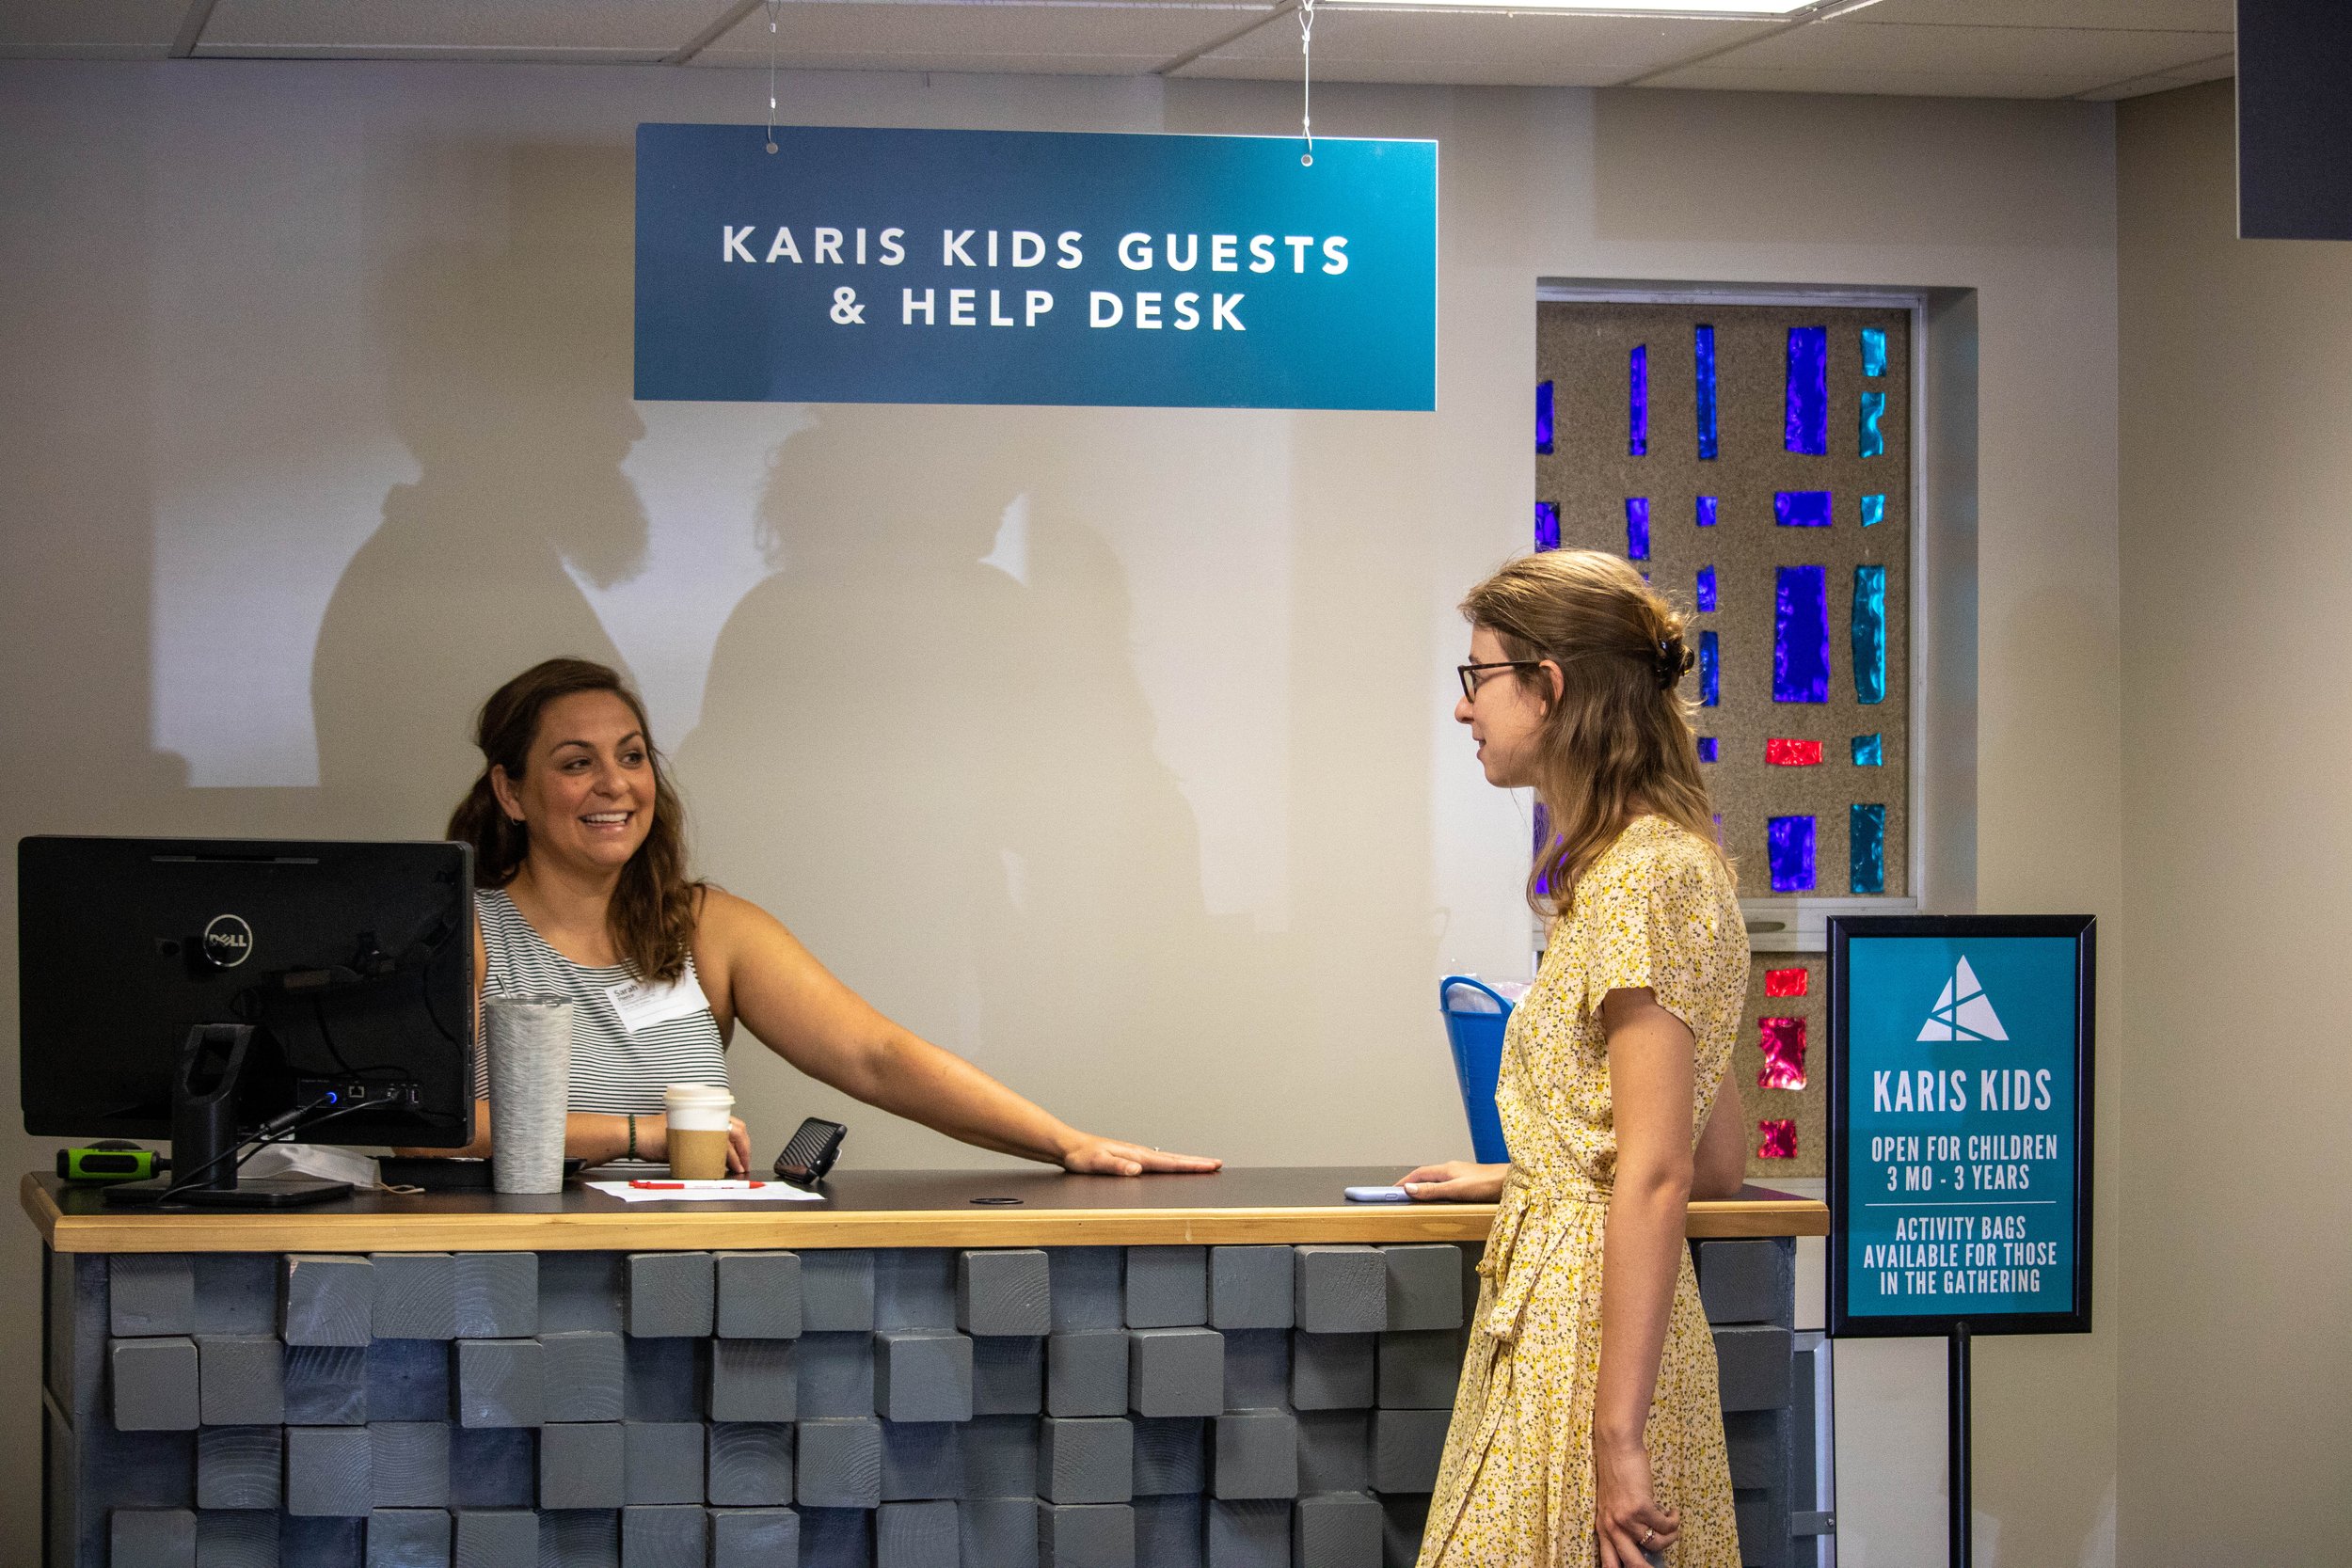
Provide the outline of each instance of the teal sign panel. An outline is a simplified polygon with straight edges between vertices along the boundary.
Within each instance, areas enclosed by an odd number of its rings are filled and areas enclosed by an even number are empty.
[[[1963,1322],[1975,1333],[2089,1331],[2092,927],[2089,917],[1920,917],[1840,920],[1832,924],[1831,1000],[1832,1333],[1849,1335],[1942,1335]]]
[[[1297,138],[810,128],[755,126],[646,123],[637,142],[635,395],[645,400],[949,403],[1424,410],[1435,408],[1437,304],[1437,143],[1320,138],[1307,166]]]

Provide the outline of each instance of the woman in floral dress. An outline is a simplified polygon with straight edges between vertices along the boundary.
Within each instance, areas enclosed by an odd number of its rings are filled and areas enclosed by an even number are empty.
[[[1683,618],[1623,560],[1594,552],[1550,552],[1512,562],[1471,593],[1462,608],[1473,629],[1456,718],[1470,728],[1489,784],[1535,789],[1552,833],[1530,879],[1530,899],[1552,923],[1538,975],[1507,1027],[1497,1101],[1511,1164],[1423,1165],[1404,1180],[1415,1198],[1500,1202],[1480,1273],[1486,1276],[1420,1558],[1421,1568],[1740,1568],[1713,1351],[1683,1234],[1689,1198],[1736,1191],[1745,1158],[1738,1099],[1727,1073],[1746,992],[1749,952],[1731,870],[1720,851],[1681,682],[1691,664]]]

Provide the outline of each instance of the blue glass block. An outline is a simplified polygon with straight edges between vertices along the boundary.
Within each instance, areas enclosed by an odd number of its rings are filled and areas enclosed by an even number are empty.
[[[1777,893],[1807,892],[1816,886],[1815,852],[1816,818],[1811,816],[1772,817],[1768,821],[1767,847],[1772,890]]]
[[[1879,895],[1884,892],[1884,860],[1885,805],[1856,803],[1850,806],[1850,891],[1855,895]]]
[[[1777,492],[1773,500],[1776,524],[1785,527],[1830,527],[1833,521],[1834,495],[1829,491],[1802,491],[1798,492]]]
[[[1714,328],[1708,325],[1700,325],[1694,327],[1695,396],[1697,455],[1702,460],[1714,460],[1718,455],[1717,382]]]
[[[1886,394],[1879,391],[1866,391],[1860,395],[1860,434],[1859,455],[1866,458],[1883,454],[1884,439],[1881,426],[1886,404]]]
[[[1883,765],[1883,736],[1876,733],[1851,737],[1851,761],[1854,766],[1879,767]]]
[[[1715,736],[1701,736],[1696,739],[1697,757],[1701,763],[1713,763],[1717,761],[1718,753],[1718,743]]]
[[[1886,679],[1885,596],[1886,568],[1882,565],[1864,565],[1855,567],[1851,635],[1856,701],[1868,705],[1884,701]]]
[[[1629,364],[1629,428],[1628,451],[1630,456],[1645,456],[1648,411],[1646,345],[1637,345],[1630,351]]]
[[[1547,807],[1539,800],[1535,803],[1534,813],[1532,860],[1541,862],[1549,847],[1551,836]],[[1548,878],[1538,877],[1536,886],[1536,893],[1539,897],[1549,895]]]
[[[1785,445],[1788,451],[1822,456],[1828,451],[1828,403],[1826,378],[1828,352],[1826,326],[1790,328],[1788,335],[1786,388]]]
[[[1883,377],[1886,372],[1886,334],[1883,328],[1866,327],[1861,330],[1861,348],[1863,375],[1869,377]]]
[[[1649,501],[1647,498],[1629,497],[1625,502],[1627,535],[1627,553],[1629,560],[1641,561],[1650,559],[1650,540]]]
[[[1699,612],[1714,612],[1717,609],[1717,587],[1715,568],[1711,564],[1699,567],[1696,574],[1696,608]]]
[[[1718,634],[1710,629],[1700,633],[1698,654],[1698,673],[1702,706],[1719,705],[1720,692],[1719,647]]]
[[[1537,552],[1555,550],[1560,547],[1561,538],[1559,508],[1556,502],[1539,500],[1535,503],[1534,547]]]
[[[1884,520],[1886,497],[1883,494],[1863,495],[1860,503],[1860,522],[1862,527],[1867,528],[1878,525]]]
[[[1539,383],[1536,389],[1535,419],[1536,451],[1538,454],[1549,454],[1553,451],[1554,438],[1554,382],[1547,380]]]
[[[1776,577],[1773,667],[1773,698],[1778,703],[1826,703],[1829,684],[1830,631],[1826,599],[1826,568],[1819,564],[1778,567]]]
[[[1706,528],[1716,526],[1718,517],[1718,498],[1711,496],[1698,496],[1695,504],[1695,522],[1697,527]]]

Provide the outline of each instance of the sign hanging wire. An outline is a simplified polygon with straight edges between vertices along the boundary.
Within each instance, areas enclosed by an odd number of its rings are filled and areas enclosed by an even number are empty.
[[[1297,12],[1300,26],[1302,59],[1302,133],[1305,148],[1300,160],[1303,166],[1311,166],[1313,163],[1311,121],[1311,35],[1315,11],[1315,0],[1298,0]]]
[[[779,0],[766,0],[770,37],[769,83],[766,150],[772,155],[780,150],[775,135],[777,110],[777,68]]]

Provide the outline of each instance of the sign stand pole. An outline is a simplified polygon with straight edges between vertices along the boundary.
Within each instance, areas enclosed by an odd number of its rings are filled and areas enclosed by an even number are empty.
[[[1968,1324],[1963,1321],[1952,1323],[1947,1343],[1947,1491],[1949,1499],[1948,1568],[1972,1568],[1971,1433],[1972,1429],[1971,1338]]]

